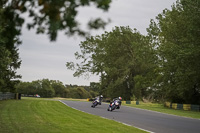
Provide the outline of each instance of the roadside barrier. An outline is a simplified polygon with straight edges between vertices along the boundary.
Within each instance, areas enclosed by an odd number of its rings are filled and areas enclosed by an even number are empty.
[[[177,104],[177,109],[182,110],[183,108],[183,104]]]
[[[124,104],[132,104],[139,105],[139,101],[121,101],[123,105]],[[110,100],[108,99],[103,99],[103,102],[110,102]],[[93,101],[95,99],[89,98],[87,98],[87,101]]]
[[[93,101],[95,99],[93,98],[87,98],[87,101]]]
[[[191,105],[191,110],[196,111],[200,111],[200,105]]]
[[[172,107],[173,109],[177,109],[177,103],[172,103]]]
[[[0,92],[0,100],[14,99],[15,99],[16,95],[15,97],[15,93],[6,92],[4,93]]]
[[[186,104],[181,104],[175,103],[165,102],[164,106],[165,104],[165,108],[166,107],[174,109],[182,110],[191,111],[189,110],[194,111],[200,111],[200,105]]]
[[[169,108],[170,108],[171,104],[170,102],[165,102],[165,106]]]
[[[134,104],[139,105],[139,101],[122,101],[122,104]]]
[[[183,110],[188,110],[186,111],[191,110],[191,104],[183,104]]]
[[[126,104],[126,101],[122,101],[122,104]]]

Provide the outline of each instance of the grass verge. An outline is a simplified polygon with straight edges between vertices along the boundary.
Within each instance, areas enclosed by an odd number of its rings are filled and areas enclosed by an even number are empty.
[[[138,108],[143,109],[154,111],[161,112],[161,113],[165,113],[179,116],[187,117],[191,118],[200,119],[200,112],[192,111],[179,110],[171,109],[166,107],[165,108],[163,104],[151,103],[146,103],[140,102],[140,104],[139,105],[131,104],[122,104],[126,106],[134,107]]]
[[[92,115],[79,111],[73,109],[69,107],[58,101],[53,100],[37,99],[30,99],[26,98],[21,100],[12,100],[0,101],[0,132],[7,133],[33,133],[37,132],[46,133],[67,133],[65,132],[72,133],[88,133],[93,132],[100,133],[104,132],[115,133],[115,132],[122,133],[145,133],[145,131],[140,130],[136,128],[122,124],[112,120],[104,119],[98,116]]]

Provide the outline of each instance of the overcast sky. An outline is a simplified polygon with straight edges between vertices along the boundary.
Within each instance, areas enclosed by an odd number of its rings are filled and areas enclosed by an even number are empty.
[[[73,76],[74,71],[67,70],[65,64],[69,61],[76,61],[74,57],[74,53],[80,50],[79,47],[80,41],[84,41],[84,38],[78,37],[68,37],[60,32],[56,42],[50,42],[47,35],[36,35],[34,30],[28,31],[24,25],[21,38],[23,42],[19,47],[20,57],[22,61],[21,68],[17,71],[22,77],[21,81],[29,81],[38,80],[42,79],[47,78],[51,80],[59,80],[65,84],[88,85],[92,82],[98,82],[99,80],[98,76],[92,76],[88,79],[81,77],[78,78]],[[150,23],[150,19],[153,19],[166,8],[171,10],[171,5],[177,1],[175,0],[113,0],[113,1],[108,12],[104,12],[93,7],[88,7],[80,8],[77,18],[83,25],[91,18],[101,17],[105,19],[111,18],[111,23],[107,26],[105,30],[96,31],[92,32],[92,35],[99,35],[107,31],[111,31],[113,27],[118,26],[128,26],[133,29],[134,27],[141,33],[145,35],[148,27]]]

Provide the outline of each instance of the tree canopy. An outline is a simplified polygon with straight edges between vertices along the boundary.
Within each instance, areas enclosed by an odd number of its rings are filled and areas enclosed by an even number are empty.
[[[107,11],[111,2],[111,0],[97,0],[99,1],[93,0],[16,0],[12,1],[8,0],[2,0],[0,3],[1,8],[5,9],[5,13],[14,13],[13,15],[18,17],[18,20],[14,17],[12,23],[19,23],[24,22],[24,18],[20,15],[26,12],[29,16],[29,18],[32,18],[32,22],[28,23],[27,25],[28,29],[35,28],[36,28],[36,33],[47,34],[49,35],[50,40],[55,41],[57,36],[58,31],[63,31],[68,35],[72,35],[76,34],[80,35],[84,35],[88,34],[88,31],[80,29],[80,24],[82,23],[78,22],[78,21],[76,17],[78,13],[78,9],[81,7],[93,5],[97,8],[103,10],[103,11]],[[103,20],[99,17],[96,18],[91,20],[88,20],[88,26],[91,30],[92,29],[104,28],[105,26],[108,22],[107,22]],[[10,18],[14,16],[7,16],[5,17]]]
[[[140,98],[141,91],[139,88],[135,88],[136,83],[134,78],[138,76],[138,75],[142,75],[149,72],[151,66],[151,58],[153,58],[153,52],[150,46],[149,47],[149,42],[148,38],[142,35],[136,30],[132,31],[129,27],[116,27],[110,32],[106,32],[100,36],[90,37],[85,40],[87,41],[81,42],[80,46],[81,50],[81,53],[76,53],[75,55],[77,59],[82,59],[83,61],[79,64],[75,64],[72,62],[68,62],[66,66],[70,69],[77,67],[74,76],[79,76],[86,72],[90,72],[96,74],[101,74],[101,86],[103,94],[111,97],[115,97],[119,95],[123,96],[124,98],[129,99],[134,95],[138,98]]]
[[[6,9],[4,9],[0,8],[0,91],[4,92],[9,91],[14,92],[15,90],[15,88],[14,87],[17,82],[15,79],[21,78],[19,77],[21,76],[16,74],[16,69],[18,69],[20,67],[21,61],[19,58],[19,54],[18,52],[17,45],[20,44],[20,41],[18,37],[20,35],[20,31],[17,27],[21,25],[21,19],[19,19],[19,17],[14,15],[14,12],[7,12]],[[13,22],[13,19],[18,20],[18,23]]]
[[[16,86],[17,90],[17,92],[22,94],[25,96],[33,96],[31,97],[38,95],[41,97],[55,97],[72,98],[77,98],[81,99],[90,98],[97,96],[99,93],[95,91],[94,91],[88,86],[67,85],[65,85],[61,82],[57,80],[41,79],[43,80],[38,80],[30,82],[21,82]]]
[[[200,37],[199,39],[200,33],[200,10],[199,12],[200,6],[200,0],[181,0],[172,6],[172,10],[164,10],[163,13],[159,14],[157,18],[158,23],[152,22],[149,29],[149,34],[152,38],[154,45],[157,49],[157,52],[159,56],[159,60],[160,72],[159,71],[160,80],[157,84],[159,88],[162,88],[166,98],[174,102],[189,103],[200,103],[200,69],[199,71],[200,65]]]

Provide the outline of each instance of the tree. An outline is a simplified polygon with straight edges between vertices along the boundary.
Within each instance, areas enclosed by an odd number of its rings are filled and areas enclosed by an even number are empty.
[[[94,91],[90,91],[87,86],[78,86],[76,85],[72,86],[67,86],[65,87],[62,82],[61,82],[57,80],[41,79],[43,80],[38,80],[30,82],[21,82],[16,86],[17,90],[17,92],[25,95],[26,96],[34,96],[37,94],[41,96],[42,97],[56,97],[73,98],[89,98],[97,96],[98,92]]]
[[[39,92],[40,96],[43,97],[53,97],[55,94],[55,90],[52,88],[51,83],[48,79],[45,79],[41,80],[41,85],[42,87],[40,91]]]
[[[14,12],[7,12],[7,10],[2,8],[0,10],[0,53],[1,51],[0,58],[0,73],[1,71],[0,78],[0,91],[6,92],[15,92],[15,86],[18,82],[16,79],[20,78],[21,76],[16,74],[16,69],[18,69],[20,67],[21,61],[19,58],[18,50],[17,48],[17,44],[20,44],[20,41],[18,37],[20,35],[20,31],[17,28],[17,26],[21,25],[21,19],[18,18],[18,16],[14,16]],[[14,19],[19,21],[18,23],[14,23],[13,20]]]
[[[38,81],[34,81],[32,82],[19,82],[21,83],[17,84],[16,89],[17,87],[17,92],[23,94],[28,95],[32,95],[33,96],[37,94],[38,94],[39,86]]]
[[[85,88],[79,87],[76,89],[78,94],[79,98],[82,98],[80,99],[91,97],[90,95],[89,97],[89,93],[84,89]]]
[[[95,82],[90,82],[90,91],[94,91],[99,93],[100,95],[101,92],[100,87],[100,83],[98,82],[99,83]]]
[[[158,23],[152,21],[150,25],[149,31],[149,35],[151,36],[158,53],[159,59],[159,70],[157,74],[158,78],[157,87],[164,94],[165,98],[173,102],[186,103],[200,104],[200,69],[199,71],[200,65],[200,60],[199,62],[200,54],[200,40],[199,36],[200,30],[200,17],[199,13],[200,5],[200,0],[180,0],[182,1],[177,1],[176,5],[172,5],[172,10],[164,10],[163,13],[159,14],[157,18]]]
[[[36,27],[37,33],[46,34],[48,34],[51,40],[54,41],[56,40],[57,34],[58,31],[62,31],[64,30],[67,35],[72,35],[76,33],[80,35],[84,35],[88,33],[80,28],[80,23],[78,22],[76,17],[78,12],[78,8],[85,6],[89,6],[93,4],[98,8],[104,10],[102,11],[106,11],[109,9],[109,5],[111,2],[111,0],[75,0],[77,1],[71,0],[33,0],[35,1],[29,0],[16,0],[14,1],[4,0],[0,2],[0,6],[4,8],[5,8],[7,13],[12,12],[13,12],[15,16],[20,16],[24,13],[28,13],[29,17],[34,19],[32,19],[32,23],[28,23],[27,27],[30,29]],[[104,26],[108,23],[99,18],[95,18],[97,19],[91,20],[88,23],[89,28],[93,29],[104,28]],[[18,19],[14,19],[12,23],[19,23]],[[20,19],[24,20],[21,16]],[[8,18],[12,16],[7,16]]]
[[[75,52],[76,59],[81,59],[83,62],[75,64],[72,62],[67,62],[66,66],[69,69],[76,70],[73,76],[79,76],[85,73],[90,72],[94,74],[100,74],[101,90],[103,94],[112,98],[114,97],[121,96],[126,100],[130,100],[133,94],[139,94],[135,96],[139,99],[141,96],[141,88],[135,88],[136,83],[134,78],[138,75],[141,75],[147,73],[152,65],[148,65],[151,63],[150,60],[152,56],[148,38],[142,35],[134,29],[134,33],[129,27],[116,27],[110,32],[106,32],[100,36],[90,37],[85,40],[87,41],[81,42],[80,46],[81,50],[81,54]]]
[[[65,88],[63,92],[63,97],[68,98],[70,97],[70,89],[69,88]]]
[[[17,90],[18,92],[26,95],[30,95],[34,96],[34,95],[38,94],[42,97],[54,97],[55,95],[55,91],[51,85],[51,81],[47,79],[41,79],[43,80],[38,80],[30,82],[20,82],[17,86]]]
[[[52,87],[55,91],[55,96],[58,97],[64,97],[65,86],[64,86],[62,82],[53,80],[51,80],[51,85]]]
[[[6,80],[5,82],[4,77],[6,77],[7,67],[11,62],[11,59],[9,57],[10,53],[5,47],[1,46],[0,47],[0,60],[1,58],[0,63],[0,92],[6,92],[7,90],[6,85],[7,87]]]

